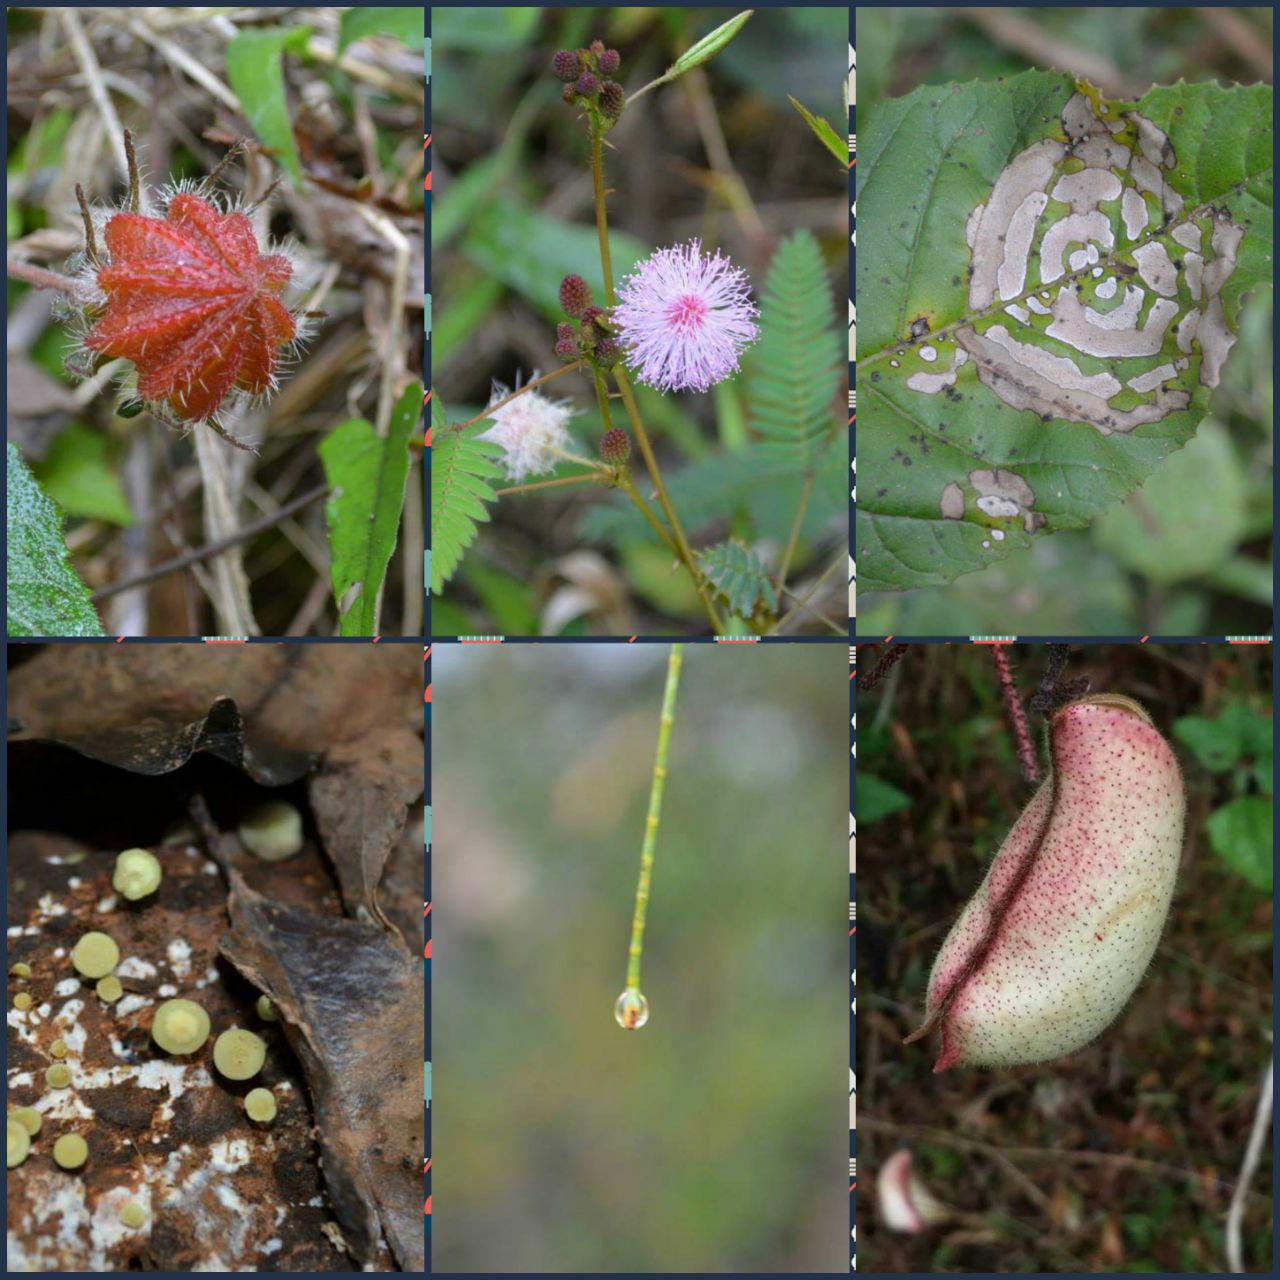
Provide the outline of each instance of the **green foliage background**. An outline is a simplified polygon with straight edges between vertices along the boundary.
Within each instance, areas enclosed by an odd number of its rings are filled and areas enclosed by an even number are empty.
[[[652,1009],[648,1026],[630,1034],[614,1023],[612,1005],[624,984],[634,894],[665,672],[666,645],[435,648],[433,678],[433,896],[449,907],[433,916],[433,1137],[439,1158],[433,1168],[433,1264],[439,1271],[837,1271],[846,1265],[845,1023],[846,651],[837,645],[697,646],[686,650],[645,936],[642,986]]]

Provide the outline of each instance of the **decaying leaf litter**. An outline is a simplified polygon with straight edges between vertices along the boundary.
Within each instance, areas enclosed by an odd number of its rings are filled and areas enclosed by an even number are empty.
[[[421,1268],[422,967],[418,954],[422,855],[419,655],[412,649],[165,651],[60,647],[40,652],[13,670],[10,686],[10,784],[25,797],[11,808],[10,962],[32,969],[9,983],[34,995],[32,1010],[10,1019],[10,1102],[39,1108],[45,1123],[26,1162],[9,1174],[10,1246],[36,1269],[110,1269],[140,1263],[165,1270]],[[269,1048],[261,1077],[233,1085],[213,1069],[208,1045],[190,1059],[167,1058],[149,1040],[155,1005],[174,996],[195,1000],[208,1010],[214,1034],[238,1025],[263,1036]],[[286,862],[268,864],[246,853],[235,834],[237,816],[266,796],[282,796],[310,813],[303,852]],[[107,1005],[74,975],[67,953],[88,928],[109,934],[119,947],[123,1000]],[[111,891],[111,869],[119,848],[149,847],[165,872],[154,901],[122,902]],[[90,1159],[75,1183],[47,1155],[64,1130],[87,1137]],[[280,1114],[271,1126],[251,1123],[241,1107],[244,1094],[264,1082],[275,1092]],[[44,1079],[55,1038],[69,1044],[70,1089],[51,1090]],[[145,1226],[121,1230],[118,1212],[125,1200],[144,1205]],[[390,815],[360,831],[376,793]],[[256,1003],[265,993],[280,1020],[264,1022]],[[178,843],[163,844],[163,832],[175,822],[185,827]],[[309,801],[327,792],[334,811]]]
[[[94,209],[111,210],[126,188],[123,133],[134,134],[148,201],[174,180],[206,178],[242,138],[248,148],[219,175],[219,191],[249,207],[281,181],[253,218],[260,241],[285,240],[293,267],[292,289],[312,333],[273,397],[222,425],[261,452],[242,456],[199,428],[180,436],[143,415],[121,419],[113,382],[122,361],[106,361],[91,380],[78,384],[61,370],[69,338],[52,317],[54,289],[28,289],[10,315],[10,369],[19,388],[59,387],[58,397],[22,395],[10,435],[72,520],[68,533],[75,568],[94,593],[105,629],[117,634],[326,633],[335,629],[342,595],[330,582],[332,522],[321,499],[340,482],[329,458],[322,467],[314,447],[342,424],[363,422],[371,445],[387,440],[394,404],[421,377],[420,281],[423,277],[420,48],[404,24],[357,25],[339,9],[290,10],[285,18],[261,11],[111,10],[89,12],[51,9],[10,16],[10,119],[29,122],[10,172],[10,201],[23,220],[9,253],[27,268],[59,274],[86,240],[73,188],[80,182]],[[410,500],[392,514],[401,554],[392,561],[379,630],[414,633],[421,627],[421,504]],[[415,453],[404,492],[417,496],[421,474]]]

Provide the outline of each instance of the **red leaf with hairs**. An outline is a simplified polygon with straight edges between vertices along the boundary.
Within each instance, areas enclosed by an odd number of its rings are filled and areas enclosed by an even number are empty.
[[[86,336],[85,345],[95,352],[132,361],[137,371],[139,397],[166,404],[181,421],[199,421],[210,418],[235,388],[258,396],[273,387],[281,347],[296,338],[296,321],[279,298],[293,270],[286,256],[262,254],[248,217],[242,212],[223,213],[197,194],[175,195],[163,218],[131,213],[116,213],[106,223],[104,235],[109,260],[97,270],[97,281],[107,300],[105,312]]]

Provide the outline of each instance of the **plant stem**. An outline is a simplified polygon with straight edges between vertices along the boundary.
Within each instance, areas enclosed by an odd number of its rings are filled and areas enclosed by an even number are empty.
[[[50,288],[69,294],[76,288],[76,281],[72,278],[50,270],[42,268],[20,259],[9,257],[7,261],[7,276],[24,281],[39,289]]]
[[[813,584],[802,598],[791,592],[787,592],[798,602],[770,629],[769,634],[774,635],[778,634],[783,626],[798,612],[806,608],[809,602],[830,576],[836,572],[845,561],[847,553],[841,552],[837,558]],[[824,618],[835,634],[848,634],[837,626]]]
[[[673,643],[670,649],[649,803],[643,840],[629,954],[626,987],[639,992],[643,938],[665,781],[671,732],[674,723],[676,700],[683,658],[683,643]]]
[[[674,535],[676,552],[690,573],[715,634],[723,634],[723,625],[712,601],[708,595],[704,578],[697,568],[685,534],[672,505],[625,371],[619,366],[614,373],[639,448],[663,511]]]
[[[776,583],[777,590],[781,592],[784,588],[786,579],[795,551],[803,521],[806,514],[814,483],[814,473],[810,471],[805,473],[804,484],[784,555],[780,567]]]
[[[525,492],[529,492],[584,483],[605,483],[605,477],[596,470],[583,475],[575,475],[537,482],[506,487],[494,491],[500,496]]]
[[[591,134],[591,159],[596,221],[607,307],[611,308],[616,305],[609,242],[603,177],[602,134],[593,127]]]
[[[484,411],[466,422],[450,425],[448,429],[452,431],[460,431],[479,422],[492,415],[493,411],[504,406],[520,396],[558,377],[581,368],[587,364],[587,360],[580,360],[555,370],[532,381],[517,389],[503,399],[486,407]]]
[[[629,474],[623,470],[618,480],[618,485],[632,500],[640,512],[675,557],[680,558],[674,542],[636,488]]]

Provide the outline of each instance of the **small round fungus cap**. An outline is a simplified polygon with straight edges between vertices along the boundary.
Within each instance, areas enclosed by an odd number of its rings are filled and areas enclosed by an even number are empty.
[[[74,968],[86,978],[97,979],[108,975],[120,961],[119,947],[110,936],[102,932],[92,931],[82,936],[73,948],[71,956]]]
[[[131,848],[120,853],[117,857],[112,880],[113,888],[129,901],[136,901],[156,891],[160,884],[162,872],[161,865],[157,858],[147,850],[140,848]]]
[[[101,979],[97,982],[95,990],[99,998],[108,1004],[113,1003],[121,998],[123,994],[123,988],[119,979],[113,976],[109,976]]]
[[[13,1168],[21,1165],[26,1158],[30,1150],[31,1135],[26,1127],[22,1123],[10,1117],[7,1122],[7,1168]]]
[[[273,801],[258,806],[245,815],[238,828],[238,835],[245,848],[262,860],[270,862],[282,861],[298,853],[302,847],[303,839],[301,814],[294,806],[282,801]]]
[[[273,1092],[267,1088],[259,1087],[250,1090],[245,1099],[245,1109],[250,1119],[260,1123],[271,1123],[277,1116],[277,1105]]]
[[[265,1042],[253,1032],[237,1028],[222,1032],[216,1039],[213,1054],[215,1067],[226,1078],[237,1081],[250,1079],[260,1071],[265,1061],[266,1047]]]
[[[174,1054],[189,1054],[198,1051],[207,1041],[211,1027],[209,1016],[199,1004],[185,999],[171,999],[162,1003],[157,1009],[152,1026],[152,1039],[163,1051]]]
[[[71,1133],[60,1136],[53,1146],[53,1159],[63,1169],[74,1170],[84,1166],[88,1156],[88,1148],[86,1140],[79,1134]]]
[[[255,1004],[255,1008],[260,1018],[266,1021],[279,1021],[279,1015],[269,997],[264,994],[259,996]]]
[[[70,1068],[61,1062],[49,1067],[45,1073],[46,1081],[51,1088],[60,1089],[70,1087],[72,1076]]]
[[[13,1006],[20,1011],[28,1011],[32,1006],[33,1000],[31,995],[26,992],[19,992],[14,997],[13,1002]]]
[[[9,971],[12,976],[22,979],[29,979],[32,975],[32,971],[30,965],[24,962],[16,962]]]
[[[120,1220],[127,1227],[133,1229],[139,1228],[145,1223],[147,1215],[143,1207],[135,1202],[128,1202],[120,1210]]]
[[[39,1134],[42,1123],[41,1113],[33,1107],[19,1107],[9,1113],[8,1120],[22,1125],[31,1137]]]
[[[67,1057],[68,1047],[66,1041],[61,1038],[57,1038],[51,1043],[49,1051],[52,1057],[59,1059]]]

